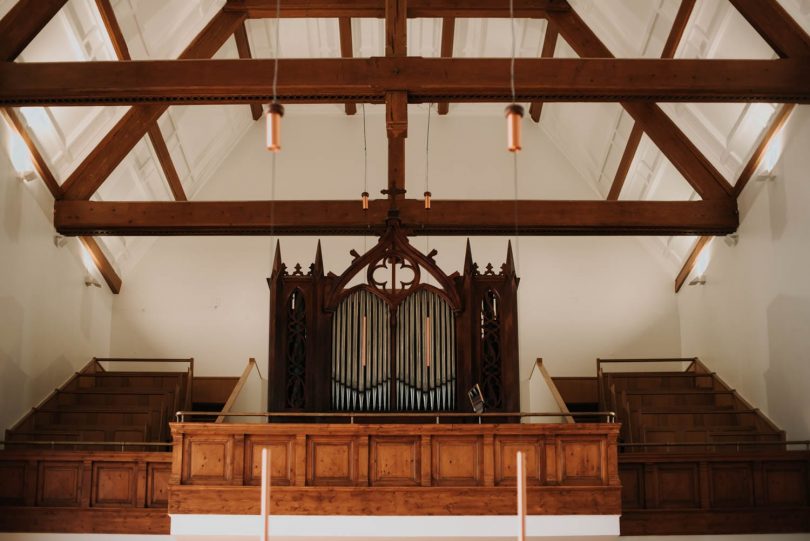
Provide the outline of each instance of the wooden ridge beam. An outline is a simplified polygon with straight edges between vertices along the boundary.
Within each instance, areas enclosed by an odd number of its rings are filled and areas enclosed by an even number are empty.
[[[339,27],[339,36],[341,53],[341,57],[346,58],[353,58],[353,52],[351,18],[346,17],[342,17],[338,19]],[[345,106],[345,113],[348,115],[354,115],[357,111],[356,104],[353,102],[346,102]]]
[[[707,60],[683,59],[545,58],[516,60],[516,84],[518,101],[593,101],[642,103],[641,109],[656,122],[678,131],[678,138],[684,137],[667,115],[650,101],[810,103],[810,74],[804,59],[756,60]],[[129,104],[207,104],[263,102],[272,100],[273,59],[200,60],[206,54],[184,55],[183,60],[37,63],[0,63],[0,106],[15,106]],[[404,57],[396,58],[377,57],[360,59],[279,59],[278,94],[280,101],[303,103],[340,103],[348,100],[381,103],[387,91],[402,90],[409,93],[409,103],[442,102],[510,102],[509,59],[481,59]],[[219,27],[217,43],[232,29]]]
[[[607,199],[617,200],[620,194],[640,143],[643,132],[638,124],[634,123],[633,127],[612,183]],[[673,58],[681,40],[697,0],[682,0],[666,42],[662,51],[661,58]]]
[[[279,14],[283,18],[384,18],[386,0],[284,0]],[[501,0],[466,0],[462,2],[455,0],[409,0],[406,12],[408,18],[426,17],[431,18],[455,17],[462,18],[506,18],[510,16],[508,3]],[[224,10],[242,13],[249,18],[276,18],[276,0],[228,0]],[[557,0],[514,0],[514,15],[518,18],[544,18],[548,11],[571,9],[568,5]]]
[[[0,61],[10,61],[16,58],[48,23],[64,5],[67,0],[18,0],[7,14],[0,21]]]
[[[444,17],[442,23],[440,54],[442,58],[449,58],[453,56],[455,25],[455,17]],[[449,111],[449,103],[445,101],[438,103],[437,109],[438,115],[446,115]]]
[[[553,58],[558,36],[558,32],[555,26],[549,21],[547,25],[541,52],[541,58]],[[531,118],[535,123],[539,122],[541,114],[543,102],[541,101],[535,101],[530,104],[529,113]]]
[[[168,104],[162,103],[131,107],[62,185],[64,197],[68,199],[89,199],[118,165],[157,121],[168,108]],[[181,59],[211,57],[233,33],[244,20],[242,15],[219,11],[181,55]],[[130,65],[136,63],[131,61],[117,61],[108,64]]]
[[[730,0],[733,5],[780,57],[810,57],[810,37],[802,28],[784,9],[776,0]]]
[[[244,22],[237,27],[234,33],[238,53],[240,58],[245,59],[250,59],[252,56],[249,44],[245,23]],[[252,102],[250,105],[251,112],[253,120],[259,120],[263,115],[263,110],[261,102]]]
[[[622,105],[641,128],[703,199],[724,198],[730,197],[732,188],[728,182],[677,126],[673,120],[655,103],[630,102],[622,99]],[[558,27],[562,36],[581,57],[612,57],[611,53],[593,32],[574,11],[549,14]],[[671,59],[653,60],[671,66],[683,61]],[[804,78],[810,83],[810,76],[805,68],[805,75],[797,75],[796,83]],[[691,84],[699,86],[703,83],[702,76],[691,80]],[[726,85],[733,86],[733,79],[737,78],[733,76],[726,80]],[[632,84],[635,80],[631,79],[627,82]]]
[[[113,294],[119,294],[122,285],[122,281],[97,242],[92,236],[81,236],[80,241],[91,257],[94,263]]]
[[[156,122],[149,127],[147,132],[160,165],[175,200],[180,201],[186,201],[187,199],[179,177],[162,134]],[[127,44],[119,25],[112,6],[109,0],[96,0],[96,4],[109,36],[114,49],[119,60],[132,60]]]
[[[731,200],[689,201],[550,201],[514,200],[489,201],[483,200],[461,201],[434,200],[429,211],[425,210],[421,199],[398,200],[399,216],[414,235],[514,235],[516,231],[521,235],[605,235],[609,234],[664,235],[725,234],[735,231],[738,224],[736,201]],[[358,201],[273,201],[127,202],[59,201],[55,203],[54,223],[59,233],[67,235],[262,235],[362,235],[382,228],[389,211],[389,200],[370,200],[369,210],[363,211]]]

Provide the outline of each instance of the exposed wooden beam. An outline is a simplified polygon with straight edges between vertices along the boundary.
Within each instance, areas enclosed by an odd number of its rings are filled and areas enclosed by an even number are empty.
[[[119,293],[122,285],[122,281],[97,242],[92,236],[81,236],[80,241],[85,248],[107,284],[114,295]]]
[[[280,15],[283,18],[336,18],[340,17],[361,18],[384,18],[386,0],[284,0]],[[425,17],[432,18],[457,17],[462,18],[506,18],[510,16],[508,3],[501,0],[466,0],[462,2],[458,0],[409,0],[406,12],[409,18]],[[568,5],[557,0],[514,0],[514,16],[520,18],[544,18],[548,11],[571,9]],[[275,0],[229,0],[224,9],[243,13],[249,18],[275,18]]]
[[[172,194],[176,201],[187,201],[187,197],[165,141],[157,123],[154,123],[147,132]]]
[[[651,103],[628,102],[624,101],[622,105],[642,129],[703,199],[730,197],[731,186],[716,169],[658,105]],[[574,11],[549,13],[549,15],[557,25],[562,36],[581,57],[613,57],[610,52],[593,32]],[[654,62],[677,63],[682,60],[654,60]],[[796,77],[798,81],[804,77],[810,83],[806,68],[805,75]],[[694,84],[699,84],[699,78],[690,81]]]
[[[678,129],[653,102],[669,101],[750,102],[758,101],[796,103],[810,102],[810,76],[804,59],[756,60],[712,60],[678,59],[550,58],[516,60],[516,81],[518,101],[613,101],[641,103],[647,114],[669,128]],[[273,59],[235,60],[174,60],[111,62],[0,63],[0,106],[127,104],[207,104],[264,102],[272,100]],[[279,59],[278,100],[301,103],[341,103],[347,100],[381,103],[387,91],[407,90],[410,103],[441,102],[508,102],[512,99],[509,79],[510,59],[426,58],[417,57],[375,58]]]
[[[675,281],[675,293],[678,293],[696,264],[701,253],[708,244],[712,237],[710,236],[701,236],[697,241],[690,254],[684,264]]]
[[[541,53],[541,57],[546,58],[550,58],[554,57],[554,53],[557,41],[558,32],[555,26],[549,21],[546,30]],[[539,122],[541,114],[543,102],[541,101],[535,101],[531,103],[529,111],[531,119],[535,122]]]
[[[749,160],[743,169],[734,186],[733,194],[735,198],[739,196],[761,163],[771,143],[787,121],[794,108],[794,104],[784,104],[776,113],[773,120],[764,133],[760,142],[754,150]]]
[[[445,17],[442,22],[441,46],[440,55],[444,58],[449,58],[453,56],[455,21],[455,17]],[[444,101],[439,103],[437,109],[439,115],[446,115],[449,111],[449,102]]]
[[[23,121],[17,113],[17,112],[10,108],[1,108],[0,112],[8,124],[24,142],[30,154],[32,165],[54,198],[58,200],[62,198],[61,189],[50,169],[44,157],[39,151],[35,143],[28,133]]]
[[[632,129],[615,175],[607,198],[611,200],[618,199],[641,140],[643,130],[636,122]],[[681,40],[697,0],[682,0],[661,55],[662,58],[673,58]]]
[[[47,24],[65,4],[67,0],[18,0],[7,14],[0,21],[0,60],[5,61],[14,60]]]
[[[152,104],[132,107],[82,162],[62,186],[64,197],[70,199],[88,199],[106,179],[109,175],[156,122],[168,108],[168,104]],[[209,23],[181,55],[182,59],[192,58],[211,57],[233,33],[243,20],[242,15],[220,11]],[[119,61],[111,64],[129,65],[135,63]]]
[[[395,199],[405,194],[405,140],[407,136],[408,119],[407,114],[407,93],[400,91],[396,92],[389,92],[386,96],[386,128],[388,140],[388,187],[386,193],[390,199]]]
[[[780,57],[810,57],[810,38],[804,30],[790,16],[776,0],[730,0],[734,6]]]
[[[186,201],[187,199],[177,172],[163,137],[157,123],[153,123],[148,130],[148,135],[175,200],[180,201]],[[114,49],[119,60],[132,60],[124,37],[119,25],[112,6],[109,0],[96,0],[97,7],[106,28]]]
[[[609,200],[618,200],[631,165],[633,161],[642,137],[643,131],[639,125],[635,123],[632,129],[623,153],[607,198]]]
[[[386,31],[385,52],[385,57],[403,57],[407,55],[407,14],[406,12],[407,0],[385,0],[385,27]]]
[[[353,58],[353,52],[351,18],[346,17],[342,17],[338,19],[339,25],[339,36],[341,52],[341,57],[346,58]],[[347,115],[354,115],[357,111],[356,104],[353,102],[347,102],[345,105],[345,111]]]
[[[398,201],[400,217],[405,225],[412,228],[413,234],[484,235],[531,235],[549,234],[576,235],[634,234],[639,235],[724,234],[735,231],[738,224],[736,202],[732,200],[689,201],[517,201],[458,201],[434,200],[427,220],[422,199],[407,199]],[[382,224],[388,215],[389,200],[371,200],[368,211],[363,211],[358,201],[303,201],[133,202],[59,201],[55,204],[55,226],[61,234],[130,235],[259,235],[271,233],[285,235],[368,235],[368,224]]]
[[[245,23],[240,24],[234,33],[238,53],[240,58],[245,59],[250,59],[252,56],[249,44]],[[261,102],[252,102],[250,105],[251,112],[253,120],[259,120],[263,115],[263,110]]]

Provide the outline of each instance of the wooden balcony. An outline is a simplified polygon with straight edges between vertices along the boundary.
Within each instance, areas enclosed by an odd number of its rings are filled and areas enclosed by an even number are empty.
[[[538,515],[620,515],[621,492],[616,448],[619,426],[615,424],[486,424],[479,425],[323,424],[220,424],[180,423],[171,425],[174,443],[169,503],[169,514],[255,514],[259,512],[259,465],[261,449],[266,446],[272,453],[273,513],[285,515],[511,515],[515,513],[515,456],[519,449],[527,453],[528,481],[528,513]]]

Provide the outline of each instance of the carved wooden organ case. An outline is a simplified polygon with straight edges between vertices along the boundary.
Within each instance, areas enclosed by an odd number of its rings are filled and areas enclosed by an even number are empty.
[[[278,244],[270,279],[270,331],[268,410],[275,412],[472,412],[466,391],[479,383],[487,411],[516,412],[519,408],[519,385],[517,308],[517,279],[510,244],[505,262],[497,273],[490,264],[482,272],[473,261],[468,240],[463,273],[445,274],[435,263],[436,249],[425,255],[411,245],[397,219],[390,219],[377,244],[362,256],[352,249],[353,263],[340,275],[324,274],[320,243],[308,273],[297,264],[291,272],[282,261]]]

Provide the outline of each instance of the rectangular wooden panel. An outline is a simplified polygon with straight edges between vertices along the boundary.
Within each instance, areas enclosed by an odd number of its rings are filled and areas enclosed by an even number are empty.
[[[313,436],[307,438],[307,485],[313,486],[334,485],[355,485],[358,480],[358,448],[356,438],[350,437],[335,437]]]
[[[568,485],[588,485],[601,484],[605,482],[607,473],[606,454],[604,450],[604,441],[597,439],[589,440],[580,438],[575,440],[571,439],[560,439],[558,443],[558,461],[560,461],[561,483]]]
[[[807,463],[775,463],[763,463],[763,481],[765,497],[765,505],[774,507],[781,506],[806,506],[810,501],[808,493],[810,489],[810,480],[808,480],[808,468]]]
[[[468,486],[481,485],[483,476],[483,442],[480,436],[437,436],[432,439],[432,485],[437,486]]]
[[[92,469],[92,482],[91,507],[134,507],[136,503],[137,479],[137,464],[122,462],[105,462],[103,463],[94,463]]]
[[[294,469],[295,459],[295,436],[247,436],[245,440],[245,475],[244,480],[246,485],[261,485],[261,456],[263,448],[267,448],[271,454],[271,485],[276,486],[290,486],[295,484],[295,473]]]
[[[655,479],[657,490],[656,498],[659,508],[672,509],[687,509],[700,507],[699,470],[697,463],[686,463],[682,464],[661,464],[657,466]]]
[[[37,505],[53,507],[68,506],[79,506],[82,486],[82,462],[40,462],[38,470]]]
[[[0,463],[0,499],[0,505],[20,505],[24,503],[25,497],[25,476],[26,464],[22,461],[15,461],[13,462],[4,462]]]
[[[645,497],[644,478],[644,467],[640,464],[632,464],[630,465],[620,465],[619,470],[619,474],[622,486],[622,509],[640,509],[644,508]]]
[[[153,508],[164,508],[168,507],[169,493],[169,481],[171,474],[171,465],[160,463],[147,464],[146,507]]]
[[[532,439],[503,436],[495,437],[494,446],[494,485],[514,485],[516,481],[516,455],[518,451],[524,451],[526,458],[527,485],[542,485],[544,476],[542,469],[545,462],[543,455],[543,441],[539,439]]]
[[[185,445],[183,460],[183,484],[229,484],[233,477],[233,438],[229,436],[209,436],[184,440]]]
[[[710,504],[712,508],[742,508],[754,506],[753,475],[751,463],[725,464],[709,463],[709,474]]]
[[[372,486],[419,486],[421,479],[422,466],[421,459],[421,436],[397,437],[379,436],[381,437],[371,437],[370,442],[369,479]]]

